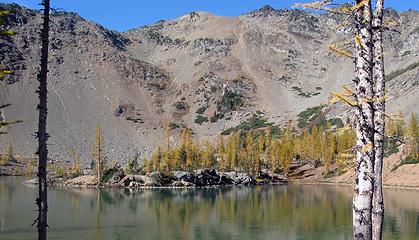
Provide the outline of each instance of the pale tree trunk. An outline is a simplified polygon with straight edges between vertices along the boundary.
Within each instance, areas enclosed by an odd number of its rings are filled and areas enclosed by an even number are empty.
[[[43,26],[41,34],[42,45],[41,50],[41,64],[40,73],[38,74],[39,88],[37,91],[40,101],[38,106],[39,114],[38,130],[37,134],[38,142],[38,152],[39,157],[38,172],[38,198],[35,200],[38,207],[38,215],[37,219],[38,239],[41,240],[45,240],[47,236],[47,212],[48,208],[47,197],[47,169],[46,171],[48,155],[47,144],[48,135],[46,131],[47,117],[47,84],[48,62],[49,31],[50,0],[43,0],[42,5],[44,6],[43,21]]]
[[[383,12],[384,0],[376,0],[376,7],[373,18],[373,57],[374,67],[373,71],[375,100],[374,103],[374,122],[375,126],[374,141],[375,154],[374,165],[374,180],[373,203],[372,217],[373,237],[374,240],[380,240],[382,237],[382,230],[384,214],[384,208],[382,186],[382,170],[384,150],[384,140],[385,118],[385,76],[384,67],[383,44],[382,35],[383,37]]]
[[[356,47],[356,73],[355,84],[357,101],[356,114],[357,122],[356,126],[357,136],[357,156],[355,170],[356,172],[355,181],[353,203],[353,229],[354,239],[366,239],[370,240],[372,236],[371,211],[372,207],[373,187],[374,134],[374,115],[372,99],[373,97],[372,58],[372,43],[371,20],[371,2],[367,1],[365,5],[356,10],[356,33],[359,41]],[[356,1],[361,3],[361,0]]]

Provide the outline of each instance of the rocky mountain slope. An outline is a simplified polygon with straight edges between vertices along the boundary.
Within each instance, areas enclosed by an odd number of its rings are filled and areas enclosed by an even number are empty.
[[[339,56],[329,50],[328,46],[333,43],[350,49],[352,45],[351,27],[341,25],[338,17],[327,14],[320,15],[296,10],[277,10],[268,6],[237,17],[223,17],[204,12],[194,12],[181,17],[121,33],[108,30],[97,24],[85,20],[76,14],[63,12],[55,13],[52,18],[51,51],[50,61],[48,130],[50,134],[50,156],[55,159],[69,159],[71,149],[75,149],[85,162],[89,162],[94,130],[97,125],[101,125],[105,133],[105,150],[108,158],[124,162],[138,151],[142,157],[147,157],[156,145],[164,144],[168,126],[172,127],[171,136],[172,145],[178,141],[180,127],[190,127],[198,139],[214,139],[225,129],[236,126],[257,112],[262,113],[268,121],[283,124],[289,120],[296,120],[298,114],[308,108],[328,103],[330,92],[340,90],[343,85],[349,85],[353,76],[353,60]],[[13,103],[3,114],[5,119],[21,119],[25,122],[9,129],[9,134],[0,140],[4,143],[11,142],[18,153],[32,156],[35,151],[35,138],[31,135],[36,129],[37,83],[36,79],[39,57],[39,31],[41,16],[38,12],[15,5],[0,4],[0,9],[7,9],[14,13],[6,19],[6,28],[18,32],[16,36],[0,39],[1,66],[13,69],[14,73],[2,80],[0,90],[0,104]],[[386,13],[386,21],[392,24],[393,31],[387,31],[385,35],[386,68],[388,73],[399,70],[419,61],[419,13],[415,10],[399,13],[390,9]],[[419,67],[411,67],[405,71],[401,71],[388,82],[389,97],[388,112],[401,110],[406,114],[419,111],[417,106],[419,79]],[[328,107],[327,115],[347,117],[347,110],[344,106]]]

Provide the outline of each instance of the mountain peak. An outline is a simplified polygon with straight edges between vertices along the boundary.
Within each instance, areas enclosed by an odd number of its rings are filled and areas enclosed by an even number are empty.
[[[264,18],[274,16],[281,16],[284,12],[288,12],[288,10],[276,9],[269,5],[265,5],[259,9],[251,12],[246,15],[250,15],[252,17],[260,17]]]

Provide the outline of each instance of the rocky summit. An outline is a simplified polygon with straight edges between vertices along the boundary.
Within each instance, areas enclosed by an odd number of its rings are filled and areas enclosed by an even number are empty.
[[[52,15],[50,54],[48,131],[50,135],[49,152],[52,159],[69,160],[75,149],[84,162],[90,162],[94,131],[97,124],[103,127],[105,139],[104,151],[108,158],[124,162],[138,153],[147,158],[156,146],[166,144],[167,128],[171,128],[169,142],[175,145],[178,141],[181,128],[190,128],[196,138],[213,140],[225,130],[236,127],[254,116],[280,126],[290,121],[297,123],[300,113],[320,105],[325,118],[340,116],[342,121],[346,121],[351,111],[343,105],[328,105],[331,92],[341,90],[342,86],[350,85],[354,75],[353,59],[341,56],[330,50],[330,45],[349,50],[354,48],[352,26],[341,24],[340,17],[330,14],[318,14],[297,10],[279,10],[266,6],[258,10],[235,17],[216,16],[206,12],[193,12],[175,19],[160,22],[125,32],[112,31],[92,22],[86,21],[75,13],[57,12]],[[1,38],[0,67],[12,69],[13,73],[2,80],[0,90],[0,105],[12,103],[10,107],[4,109],[2,118],[23,120],[24,122],[9,128],[9,134],[1,139],[4,143],[12,143],[17,153],[26,156],[33,156],[36,150],[36,140],[33,135],[37,128],[37,76],[40,54],[40,37],[41,13],[16,5],[0,4],[0,10],[8,10],[13,13],[6,18],[4,28],[18,33],[14,36]],[[417,105],[419,80],[419,40],[419,12],[413,9],[402,13],[388,8],[385,13],[385,21],[390,27],[385,33],[385,56],[387,76],[388,102],[387,107],[389,112],[403,111],[406,115],[412,112],[419,112]]]

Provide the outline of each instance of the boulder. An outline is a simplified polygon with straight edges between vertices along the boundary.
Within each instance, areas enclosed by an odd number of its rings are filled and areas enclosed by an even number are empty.
[[[121,179],[118,183],[119,186],[124,187],[129,187],[130,183],[132,182],[143,183],[147,180],[150,180],[149,177],[141,175],[127,175]]]
[[[97,181],[96,176],[90,175],[82,175],[84,176],[80,176],[73,179],[67,180],[68,181],[64,182],[64,185],[73,186],[92,186],[97,184]]]
[[[192,183],[184,181],[174,181],[171,185],[171,186],[176,187],[193,187],[196,186]]]
[[[154,181],[157,186],[167,186],[171,184],[174,180],[176,180],[174,176],[166,174],[167,173],[161,172],[154,172],[150,174],[150,178]]]
[[[234,185],[250,185],[255,184],[255,181],[246,173],[228,172],[226,172],[222,174],[231,179],[232,179]]]
[[[271,183],[274,184],[287,184],[288,182],[287,178],[283,175],[279,174],[272,174],[271,179]]]
[[[219,185],[229,185],[233,183],[233,181],[227,176],[222,176],[217,173],[216,170],[212,169],[206,169],[202,170],[198,170],[195,172],[191,173],[179,172],[175,174],[175,176],[179,176],[178,181],[182,181],[190,183],[198,187],[214,186]]]
[[[27,180],[26,179],[25,184],[33,185],[37,185],[38,183],[38,178],[34,178],[34,179]]]
[[[118,171],[117,173],[116,171],[107,183],[110,184],[116,184],[120,182],[125,176],[125,175],[122,171]]]
[[[189,173],[185,171],[173,171],[172,173],[174,178],[177,180],[179,180],[188,175]]]

